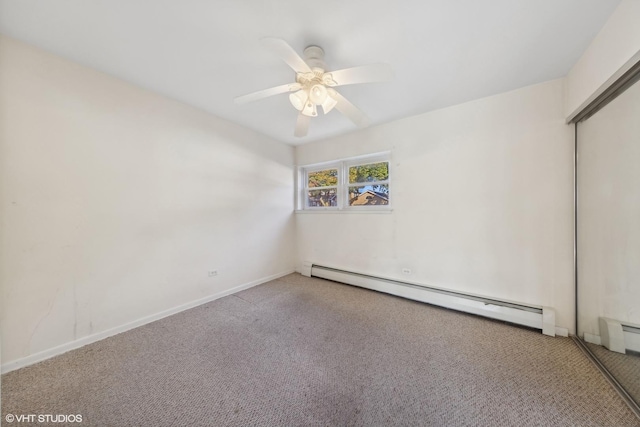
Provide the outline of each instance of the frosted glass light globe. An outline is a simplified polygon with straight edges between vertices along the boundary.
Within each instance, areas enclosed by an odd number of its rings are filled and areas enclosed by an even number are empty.
[[[312,86],[309,92],[309,97],[310,101],[316,105],[320,105],[323,104],[327,97],[327,90],[325,86],[321,84],[317,84]]]
[[[298,91],[290,94],[289,97],[291,103],[298,111],[302,111],[302,110],[305,106],[308,97],[305,91],[304,90],[300,90]]]

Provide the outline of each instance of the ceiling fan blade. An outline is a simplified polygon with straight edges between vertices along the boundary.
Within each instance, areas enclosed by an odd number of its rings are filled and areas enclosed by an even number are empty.
[[[295,71],[299,73],[304,73],[313,71],[308,65],[295,51],[286,41],[278,38],[269,38],[271,37],[261,39],[261,45],[279,57]]]
[[[310,122],[310,117],[305,115],[301,113],[299,113],[297,119],[296,125],[294,133],[294,136],[299,137],[303,137],[307,135]]]
[[[243,104],[265,98],[271,96],[300,89],[301,85],[297,83],[293,83],[291,84],[286,84],[255,92],[245,95],[237,97],[234,100],[236,104]]]
[[[329,93],[337,102],[335,108],[347,117],[358,126],[362,128],[369,126],[369,121],[363,112],[341,95],[336,91],[330,88]]]
[[[328,85],[335,86],[388,81],[393,78],[393,71],[390,65],[385,63],[377,63],[368,65],[349,68],[330,72],[331,77],[335,84],[331,84],[331,82],[327,82]]]

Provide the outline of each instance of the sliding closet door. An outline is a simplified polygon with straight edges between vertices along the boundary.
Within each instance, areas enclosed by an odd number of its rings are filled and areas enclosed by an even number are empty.
[[[636,402],[640,400],[640,83],[636,83],[587,120],[577,124],[578,157],[577,180],[578,184],[577,225],[578,294],[578,335],[584,338],[591,350]]]

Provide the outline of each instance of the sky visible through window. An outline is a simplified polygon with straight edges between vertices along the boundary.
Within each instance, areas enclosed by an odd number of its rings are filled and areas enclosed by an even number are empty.
[[[359,165],[349,167],[349,206],[364,205],[388,205],[389,189],[388,183],[389,175],[389,162],[378,162],[369,164]],[[353,184],[366,184],[364,185],[351,185]]]

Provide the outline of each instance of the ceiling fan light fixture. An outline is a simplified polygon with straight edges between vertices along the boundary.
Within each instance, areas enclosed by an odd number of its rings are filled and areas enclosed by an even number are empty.
[[[315,84],[310,88],[309,93],[309,97],[310,101],[316,105],[322,105],[327,98],[327,91],[326,87],[322,84]]]
[[[302,111],[307,103],[308,98],[308,94],[304,90],[300,90],[298,91],[290,94],[289,98],[291,103],[298,111]]]
[[[332,97],[328,95],[322,104],[322,108],[324,113],[325,114],[329,113],[337,104],[337,100]]]
[[[317,116],[317,108],[315,104],[311,102],[307,102],[301,112],[302,114],[310,117],[314,117]]]
[[[305,47],[303,59],[285,40],[274,38],[263,38],[261,42],[263,46],[282,59],[295,73],[295,82],[255,92],[235,98],[236,104],[241,104],[288,92],[290,101],[294,108],[299,111],[296,127],[295,136],[300,137],[307,135],[310,118],[318,116],[317,107],[321,106],[325,115],[335,108],[359,127],[366,127],[369,123],[365,114],[334,89],[339,86],[384,81],[390,80],[393,75],[391,68],[388,64],[379,63],[337,70],[328,72],[324,60],[324,49],[314,45]]]
[[[323,84],[327,86],[337,86],[338,84],[333,78],[332,74],[330,73],[324,73],[322,77]]]

